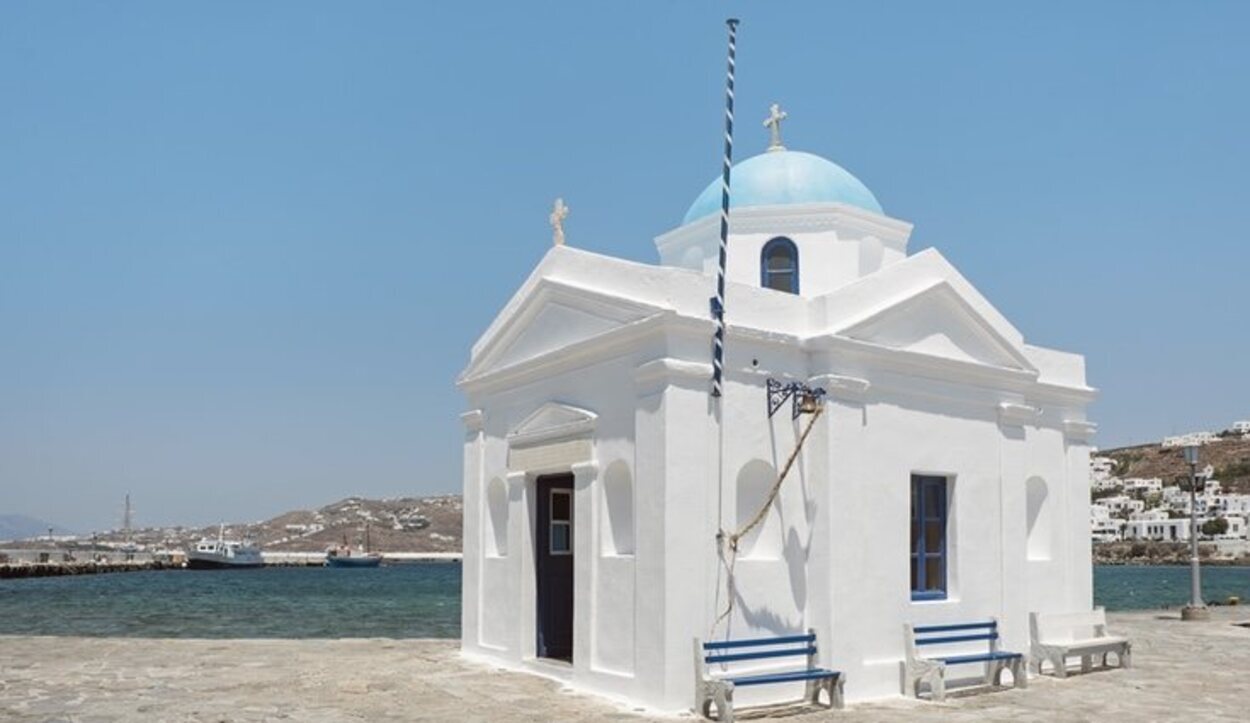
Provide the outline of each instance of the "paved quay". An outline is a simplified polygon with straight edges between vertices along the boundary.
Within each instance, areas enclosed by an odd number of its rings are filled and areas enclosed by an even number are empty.
[[[361,639],[353,640],[194,640],[0,636],[0,721],[183,721],[187,722],[298,721],[438,721],[647,720],[648,716],[563,689],[551,681],[461,661],[454,641]],[[1233,623],[1250,620],[1250,608],[1216,608],[1211,623],[1182,623],[1175,612],[1110,614],[1110,628],[1133,639],[1135,668],[1071,676],[1067,679],[1033,678],[1027,690],[986,691],[957,695],[942,704],[903,700],[853,705],[843,711],[803,708],[748,712],[741,718],[795,721],[1113,721],[1245,721],[1250,703],[1250,629]],[[698,720],[690,713],[675,720]]]

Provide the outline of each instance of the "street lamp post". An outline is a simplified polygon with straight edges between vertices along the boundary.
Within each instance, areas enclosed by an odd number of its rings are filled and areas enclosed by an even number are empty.
[[[1190,603],[1182,609],[1182,619],[1197,621],[1209,619],[1209,612],[1202,599],[1199,554],[1199,530],[1197,522],[1196,496],[1197,476],[1196,471],[1199,455],[1198,445],[1188,445],[1183,448],[1184,458],[1190,467],[1191,505],[1190,515],[1191,559],[1191,596]]]

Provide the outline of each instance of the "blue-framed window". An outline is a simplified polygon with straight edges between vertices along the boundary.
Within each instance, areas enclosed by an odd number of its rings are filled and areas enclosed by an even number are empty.
[[[799,294],[799,268],[798,251],[794,242],[785,237],[776,237],[765,243],[761,253],[761,287],[795,294]]]
[[[947,478],[938,476],[911,475],[911,546],[910,561],[911,599],[916,600],[930,600],[945,599],[947,595]]]

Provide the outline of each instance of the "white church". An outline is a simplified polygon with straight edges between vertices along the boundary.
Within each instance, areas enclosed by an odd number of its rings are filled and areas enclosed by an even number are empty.
[[[816,664],[842,673],[848,701],[900,696],[905,624],[930,625],[996,618],[1004,649],[1029,651],[1029,612],[1089,611],[1092,605],[1088,447],[1095,428],[1085,413],[1096,392],[1086,383],[1083,356],[1026,343],[1024,336],[935,249],[908,255],[911,224],[887,215],[873,193],[845,169],[817,155],[783,148],[776,134],[768,150],[733,166],[725,306],[724,394],[711,397],[711,313],[719,251],[720,179],[696,197],[680,225],[655,238],[659,264],[642,264],[564,246],[561,206],[553,216],[556,243],[473,347],[458,384],[468,401],[465,423],[462,651],[468,657],[565,681],[569,686],[658,711],[687,711],[696,706],[694,641],[816,633]],[[769,415],[769,380],[824,390],[820,413],[771,505],[769,493],[813,415],[792,415],[791,400]],[[739,542],[730,583],[722,531],[740,530],[763,508],[764,520]],[[760,700],[802,697],[802,683],[751,691]]]

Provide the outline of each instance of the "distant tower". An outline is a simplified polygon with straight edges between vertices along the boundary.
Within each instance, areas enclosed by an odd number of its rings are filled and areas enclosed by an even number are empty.
[[[125,543],[128,548],[132,543],[132,510],[130,496],[128,492],[125,497],[125,506],[123,524]]]

